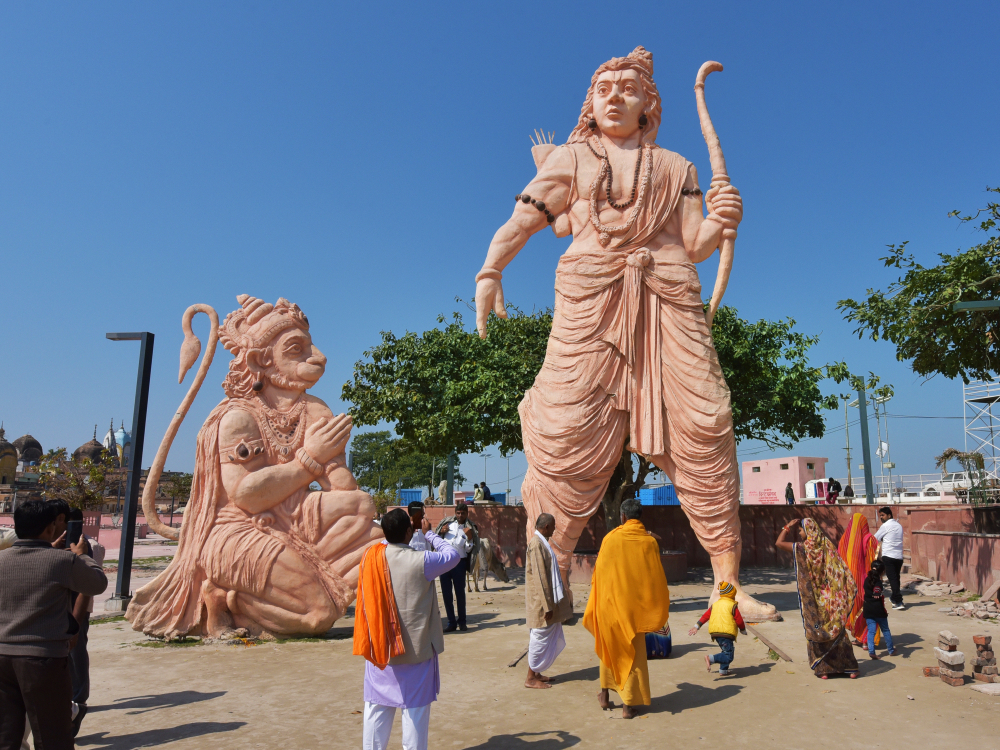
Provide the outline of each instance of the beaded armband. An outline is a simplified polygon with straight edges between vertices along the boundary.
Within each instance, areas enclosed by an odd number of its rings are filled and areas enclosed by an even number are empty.
[[[297,451],[296,456],[297,460],[311,473],[315,476],[317,476],[323,473],[323,466],[316,461],[306,452],[305,448],[301,448]]]
[[[520,201],[523,203],[532,205],[539,211],[545,214],[548,223],[552,223],[555,219],[555,216],[546,207],[544,202],[533,199],[530,195],[524,194],[515,195],[515,201]]]

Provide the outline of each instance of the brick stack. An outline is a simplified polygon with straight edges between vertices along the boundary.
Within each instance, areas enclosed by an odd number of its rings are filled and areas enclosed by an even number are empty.
[[[983,682],[1000,682],[998,674],[997,662],[991,644],[992,636],[978,635],[973,637],[977,652],[976,657],[972,661],[974,679]]]
[[[964,682],[965,657],[963,652],[957,650],[959,643],[959,639],[949,631],[940,631],[938,638],[939,643],[935,650],[938,661],[938,675],[942,681],[952,686],[962,686]]]

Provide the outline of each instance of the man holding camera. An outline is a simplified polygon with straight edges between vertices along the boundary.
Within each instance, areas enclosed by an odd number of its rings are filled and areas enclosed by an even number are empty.
[[[68,656],[80,627],[70,612],[71,593],[94,597],[106,589],[108,580],[100,566],[86,554],[86,540],[82,537],[66,549],[54,548],[65,535],[70,509],[63,501],[30,500],[19,505],[13,514],[17,540],[11,548],[0,552],[0,579],[5,583],[0,589],[0,748],[19,747],[24,735],[26,714],[35,742],[49,750],[73,750],[74,729],[71,716],[72,688]]]

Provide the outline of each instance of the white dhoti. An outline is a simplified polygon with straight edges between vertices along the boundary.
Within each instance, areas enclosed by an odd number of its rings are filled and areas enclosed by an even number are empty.
[[[537,674],[550,668],[558,656],[566,646],[562,623],[556,623],[545,628],[531,628],[529,636],[528,661],[529,668]]]

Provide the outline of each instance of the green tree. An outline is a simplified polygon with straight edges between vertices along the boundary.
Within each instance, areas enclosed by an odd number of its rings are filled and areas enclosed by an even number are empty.
[[[105,501],[105,494],[109,483],[117,469],[114,458],[106,450],[102,451],[101,456],[96,462],[86,459],[78,460],[66,457],[65,448],[60,454],[58,450],[49,452],[40,463],[40,475],[39,482],[42,492],[42,497],[46,499],[62,499],[72,507],[83,510],[98,509]]]
[[[416,450],[404,440],[392,437],[389,431],[374,431],[353,436],[351,447],[354,474],[360,486],[377,496],[385,495],[387,502],[398,501],[397,488],[427,487],[429,498],[435,495],[438,483],[446,477],[447,456],[433,456]],[[459,469],[460,461],[456,456],[455,469],[455,481],[462,484],[465,480]]]
[[[189,473],[176,473],[171,476],[168,481],[164,483],[165,494],[171,498],[170,523],[172,523],[175,507],[188,501],[190,497],[191,487],[193,479],[193,475]]]
[[[549,309],[530,315],[511,307],[510,317],[504,321],[491,314],[489,338],[482,340],[475,331],[466,330],[461,314],[456,312],[446,325],[417,334],[409,332],[402,336],[383,331],[381,344],[365,352],[366,359],[355,364],[354,378],[343,386],[342,398],[351,404],[350,413],[357,424],[374,426],[384,421],[394,424],[396,433],[418,452],[444,457],[454,449],[458,454],[480,452],[487,446],[498,445],[504,456],[522,448],[520,424],[517,408],[526,390],[530,388],[544,358],[552,317]],[[439,316],[438,323],[446,323],[445,316]]]
[[[970,216],[960,216],[957,210],[949,214],[964,223],[979,220],[979,230],[989,235],[985,242],[955,254],[939,253],[940,264],[925,268],[906,250],[907,242],[888,246],[889,254],[879,259],[888,267],[904,272],[883,291],[868,288],[864,300],[846,299],[837,303],[846,320],[857,324],[855,331],[860,338],[867,335],[873,340],[885,339],[895,345],[897,360],[909,362],[916,373],[927,378],[940,373],[949,378],[960,376],[966,382],[977,379],[992,380],[1000,353],[1000,310],[955,312],[952,305],[957,301],[1000,300],[1000,236],[996,231],[1000,217],[1000,204],[990,201],[986,208]],[[1000,193],[1000,188],[988,188],[989,192]]]
[[[475,330],[466,330],[459,312],[444,327],[399,336],[383,331],[381,344],[365,352],[366,359],[355,364],[354,379],[345,384],[341,397],[352,404],[350,412],[357,424],[395,423],[396,432],[414,449],[440,455],[453,448],[459,452],[481,452],[486,446],[498,444],[503,455],[523,448],[517,407],[542,365],[553,318],[549,309],[529,315],[513,308],[507,321],[490,314],[488,339],[481,340]],[[823,397],[818,384],[824,377],[847,378],[845,366],[812,367],[807,352],[819,339],[794,330],[794,320],[747,322],[731,307],[721,307],[717,314],[713,331],[722,368],[731,389],[737,440],[758,439],[773,447],[790,447],[794,441],[823,435],[824,423],[819,410],[838,407],[836,396]],[[629,453],[627,444],[603,500],[608,527],[617,526],[621,501],[633,495],[656,469],[643,458]]]

